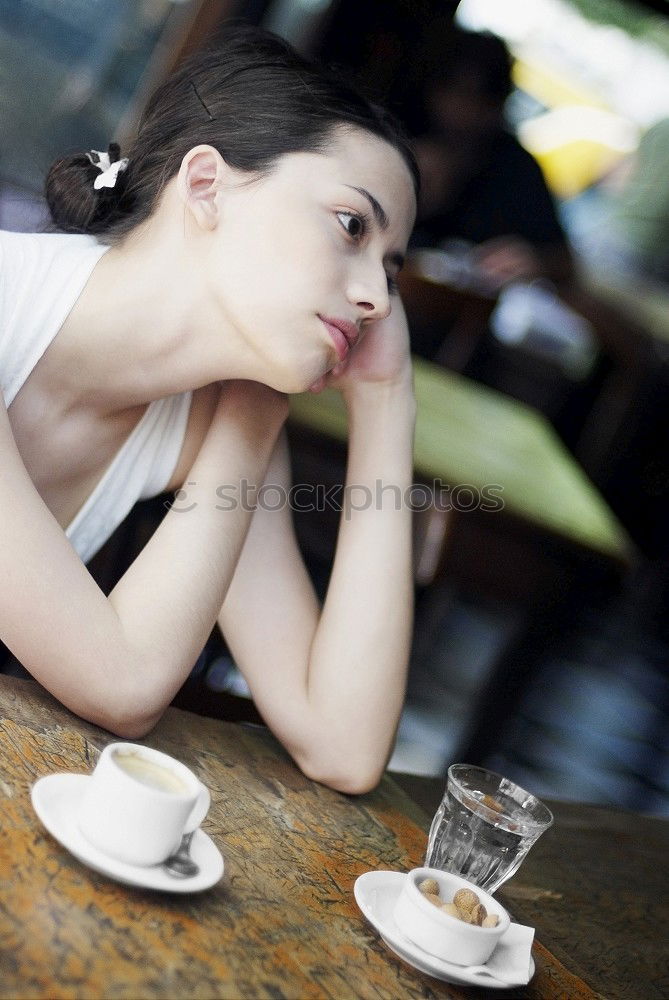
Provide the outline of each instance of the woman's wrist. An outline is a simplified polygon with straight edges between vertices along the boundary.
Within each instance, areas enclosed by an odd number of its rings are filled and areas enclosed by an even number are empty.
[[[286,419],[288,410],[287,397],[259,383],[234,380],[220,383],[218,402],[207,431],[190,471],[189,479],[207,481],[212,477],[220,477],[222,463],[229,468],[239,470],[239,475],[257,480],[262,474]]]
[[[364,470],[380,469],[392,480],[405,478],[411,475],[416,415],[416,405],[411,378],[395,382],[368,382],[357,385],[354,392],[348,393],[346,397],[349,431],[349,470],[361,460]],[[359,470],[355,473],[358,478],[365,474]]]
[[[416,404],[415,400],[412,369],[409,363],[402,372],[390,379],[376,380],[352,380],[341,388],[342,395],[349,415],[359,410],[369,408],[375,411],[380,407],[387,405],[406,411],[409,415],[415,415]]]
[[[284,424],[288,414],[288,400],[287,396],[261,383],[239,380],[232,380],[221,384],[217,414],[225,427],[234,425],[243,439],[273,442]]]

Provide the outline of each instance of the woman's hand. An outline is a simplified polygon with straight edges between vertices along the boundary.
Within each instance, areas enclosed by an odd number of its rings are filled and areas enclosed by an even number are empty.
[[[411,360],[408,327],[404,308],[399,296],[394,296],[391,313],[383,319],[368,323],[363,323],[359,340],[344,361],[338,364],[326,375],[316,381],[309,389],[313,392],[319,392],[326,387],[338,388],[346,397],[347,392],[363,384],[392,385],[409,382],[411,377]]]

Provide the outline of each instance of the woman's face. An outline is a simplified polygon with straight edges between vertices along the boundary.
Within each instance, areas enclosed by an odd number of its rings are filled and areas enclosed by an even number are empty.
[[[388,143],[361,130],[337,128],[326,153],[296,153],[283,156],[268,177],[226,185],[219,195],[219,218],[205,263],[208,288],[238,366],[235,375],[264,382],[283,392],[303,391],[345,357],[357,335],[363,335],[366,325],[387,315],[392,307],[393,287],[414,221],[415,201],[411,175],[400,154]]]

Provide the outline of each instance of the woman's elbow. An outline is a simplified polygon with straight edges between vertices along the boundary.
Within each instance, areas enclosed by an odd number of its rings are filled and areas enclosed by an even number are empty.
[[[127,715],[119,715],[111,716],[104,722],[97,723],[122,740],[133,741],[141,740],[152,730],[161,716],[151,716],[132,714]]]
[[[162,702],[158,704],[155,697],[150,693],[143,694],[135,690],[124,693],[118,689],[114,695],[103,699],[99,697],[80,714],[89,721],[105,729],[122,740],[134,741],[141,740],[153,729],[163,714],[166,706]]]
[[[373,791],[378,785],[383,775],[383,770],[376,772],[369,772],[358,775],[352,774],[344,775],[341,780],[336,780],[337,783],[330,785],[336,790],[344,794],[355,796],[366,794]]]
[[[297,760],[298,765],[305,775],[311,779],[344,794],[351,795],[360,795],[373,791],[379,783],[384,773],[384,761],[373,760],[367,761],[351,759],[350,755],[343,754],[339,759],[316,758]]]
[[[161,713],[150,713],[139,711],[135,708],[125,708],[121,706],[103,707],[97,706],[93,709],[81,711],[77,713],[88,721],[106,730],[121,740],[134,741],[142,739],[152,730],[159,720]]]

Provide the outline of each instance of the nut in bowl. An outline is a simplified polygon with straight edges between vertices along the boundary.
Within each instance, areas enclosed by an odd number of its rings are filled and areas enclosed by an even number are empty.
[[[408,872],[395,906],[394,917],[396,925],[407,938],[431,955],[453,964],[465,966],[486,964],[500,939],[508,929],[510,922],[509,915],[493,897],[460,876],[430,868],[419,868]]]

